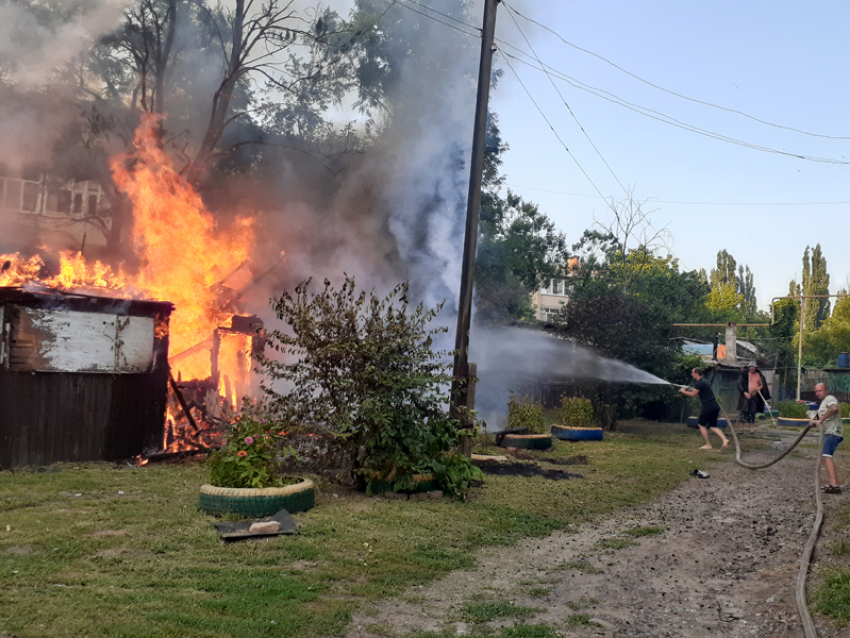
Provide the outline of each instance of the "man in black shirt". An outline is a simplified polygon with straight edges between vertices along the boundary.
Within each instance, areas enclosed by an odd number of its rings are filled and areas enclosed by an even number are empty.
[[[709,382],[703,378],[702,369],[696,368],[692,370],[692,377],[696,382],[693,388],[681,388],[680,392],[690,397],[699,395],[702,405],[698,423],[700,431],[706,444],[698,449],[709,450],[713,449],[709,439],[709,430],[721,438],[722,442],[721,450],[725,450],[729,446],[729,441],[717,425],[720,408]]]

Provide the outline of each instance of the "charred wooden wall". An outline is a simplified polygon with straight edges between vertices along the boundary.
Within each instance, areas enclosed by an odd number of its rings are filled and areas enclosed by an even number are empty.
[[[44,465],[64,461],[117,460],[162,448],[169,369],[167,361],[168,339],[168,318],[173,307],[166,303],[132,301],[71,295],[26,293],[20,290],[0,289],[0,425],[0,469],[30,465]],[[60,340],[66,337],[60,330],[67,322],[58,326],[54,335],[36,335],[34,348],[19,345],[32,337],[23,330],[33,310],[54,311],[64,319],[78,312],[87,317],[103,315],[103,326],[128,325],[128,321],[116,321],[115,317],[145,317],[154,332],[151,355],[145,369],[139,370],[138,360],[129,362],[120,349],[125,346],[118,331],[115,337],[114,357],[101,369],[63,371],[57,368],[58,355],[46,362],[43,352],[54,353],[40,341],[46,338]],[[74,351],[73,340],[59,344],[66,351]],[[80,343],[80,351],[86,351],[86,343]]]

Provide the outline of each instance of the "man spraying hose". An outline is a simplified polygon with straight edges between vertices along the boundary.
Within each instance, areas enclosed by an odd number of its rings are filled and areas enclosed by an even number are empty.
[[[815,394],[821,402],[818,411],[818,417],[809,422],[809,427],[824,426],[824,438],[822,454],[822,464],[827,471],[831,483],[823,489],[826,493],[840,493],[841,489],[838,484],[836,469],[833,459],[834,452],[843,439],[843,427],[839,403],[835,397],[830,394],[825,384],[820,383],[815,386]]]
[[[729,441],[717,425],[720,408],[709,382],[703,378],[703,371],[698,368],[693,368],[691,375],[696,382],[693,388],[681,388],[680,392],[690,397],[695,397],[699,395],[702,405],[698,423],[700,431],[706,444],[698,449],[709,450],[713,449],[709,439],[709,431],[717,435],[722,441],[721,451],[727,449]]]

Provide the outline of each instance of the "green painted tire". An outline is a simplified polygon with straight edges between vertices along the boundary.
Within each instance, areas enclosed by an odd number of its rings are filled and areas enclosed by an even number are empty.
[[[603,440],[603,430],[600,428],[588,428],[565,426],[557,425],[553,425],[551,429],[553,436],[559,439],[574,441],[586,441]]]
[[[504,436],[501,443],[501,447],[534,450],[546,450],[552,447],[552,436],[548,434],[509,434]]]
[[[207,484],[201,485],[199,509],[209,513],[228,513],[243,514],[248,517],[259,517],[271,515],[282,509],[286,509],[290,514],[311,509],[315,503],[315,486],[311,480],[307,479],[293,485],[277,488],[223,488]]]

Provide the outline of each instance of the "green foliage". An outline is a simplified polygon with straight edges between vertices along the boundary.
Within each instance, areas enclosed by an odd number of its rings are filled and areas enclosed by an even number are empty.
[[[840,406],[841,416],[843,418],[850,418],[850,404],[846,403],[840,403],[839,406]]]
[[[447,495],[463,498],[474,480],[483,480],[484,476],[481,469],[472,464],[470,459],[462,454],[455,453],[444,455],[438,460],[431,461],[430,466],[442,489]]]
[[[584,398],[571,398],[564,395],[561,399],[561,404],[558,410],[557,416],[559,424],[568,427],[593,427],[594,423],[594,410],[592,402],[588,399]]]
[[[246,417],[234,423],[227,435],[225,445],[211,454],[208,462],[211,484],[219,487],[236,488],[254,488],[281,487],[293,483],[298,480],[281,476],[278,470],[279,463],[287,457],[296,455],[294,449],[284,444],[285,437],[279,434],[280,424],[265,423]]]
[[[628,548],[637,544],[634,540],[627,538],[605,538],[597,541],[597,546],[602,549],[607,549],[616,550]]]
[[[272,331],[266,340],[270,349],[283,355],[282,361],[262,356],[263,385],[270,413],[289,427],[304,424],[347,441],[357,469],[369,480],[393,480],[395,490],[409,491],[413,486],[413,475],[447,467],[442,473],[448,493],[459,493],[469,484],[459,461],[445,462],[444,455],[458,442],[458,424],[447,413],[444,387],[452,381],[443,354],[432,349],[434,336],[448,329],[428,327],[442,306],[427,311],[422,304],[412,309],[408,300],[408,283],[398,285],[383,299],[375,292],[357,292],[354,279],[347,276],[338,290],[327,279],[322,290],[313,292],[309,280],[296,287],[294,296],[286,292],[272,302],[276,313],[289,329]],[[286,393],[277,392],[275,382],[283,381],[289,389]]]
[[[815,594],[815,608],[817,612],[832,617],[838,621],[839,626],[844,627],[850,622],[850,572],[842,571],[837,571],[827,576],[824,583]]]
[[[779,401],[779,409],[780,417],[789,418],[803,419],[807,418],[807,408],[806,404],[795,401]]]
[[[661,534],[665,531],[664,528],[659,527],[655,526],[645,526],[643,527],[635,527],[624,531],[624,533],[634,537],[639,537],[653,535],[657,535]]]
[[[528,428],[529,433],[540,434],[545,433],[547,424],[547,420],[542,405],[532,400],[529,396],[521,397],[512,394],[508,403],[508,414],[507,419],[508,429]]]
[[[476,623],[486,623],[501,618],[508,618],[527,619],[532,617],[537,613],[544,610],[540,609],[520,606],[508,601],[486,601],[488,602],[473,603],[466,605],[461,611],[462,618],[465,622]]]
[[[531,304],[531,294],[554,277],[563,276],[567,258],[567,245],[563,233],[558,232],[553,221],[534,204],[509,191],[504,199],[493,193],[486,194],[482,201],[480,235],[476,264],[477,307],[481,318],[488,320],[528,320],[534,318],[534,310]]]

